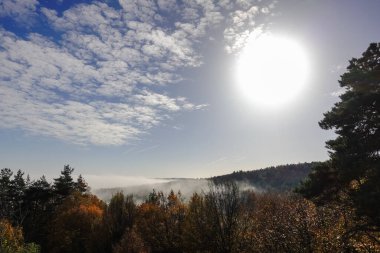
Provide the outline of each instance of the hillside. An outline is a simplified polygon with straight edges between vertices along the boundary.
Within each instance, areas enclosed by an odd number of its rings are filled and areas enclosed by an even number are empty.
[[[286,165],[274,166],[257,170],[247,171],[236,171],[230,174],[223,175],[210,178],[212,180],[216,183],[219,183],[227,181],[233,181],[245,183],[253,186],[259,190],[282,191],[288,191],[293,189],[304,179],[305,179],[310,172],[312,167],[317,164],[315,161],[311,163],[288,164]]]
[[[180,191],[185,200],[189,200],[194,192],[198,192],[207,191],[210,181],[217,183],[234,180],[242,190],[249,188],[250,189],[255,189],[259,191],[275,191],[280,192],[292,190],[300,183],[300,181],[306,178],[315,162],[313,163],[305,163],[282,165],[274,167],[270,167],[257,170],[247,171],[240,171],[229,174],[203,179],[179,178],[164,178],[168,182],[121,187],[95,189],[94,193],[103,200],[108,201],[118,192],[122,192],[125,194],[133,194],[134,198],[139,202],[143,202],[152,190],[161,191],[168,193],[171,189],[176,192]]]

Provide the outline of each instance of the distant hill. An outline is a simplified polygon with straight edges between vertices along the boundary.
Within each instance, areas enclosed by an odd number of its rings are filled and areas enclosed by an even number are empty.
[[[301,181],[307,177],[316,162],[312,163],[305,163],[282,165],[274,167],[270,167],[257,170],[247,171],[239,171],[224,175],[203,179],[179,178],[165,178],[161,180],[166,180],[168,181],[159,183],[138,185],[122,187],[95,189],[94,192],[97,196],[106,201],[110,200],[112,196],[118,192],[123,192],[126,194],[133,194],[136,200],[139,202],[143,201],[153,189],[167,193],[171,190],[177,191],[181,191],[183,197],[188,200],[194,192],[198,192],[207,191],[210,180],[216,183],[220,183],[228,181],[236,181],[242,190],[247,189],[254,189],[260,191],[275,191],[280,192],[289,191],[295,188]]]
[[[259,190],[268,191],[288,191],[294,189],[303,180],[307,177],[311,170],[311,168],[317,164],[317,162],[313,162],[309,163],[289,164],[286,165],[274,166],[257,170],[247,171],[236,171],[230,174],[223,175],[209,178],[216,183],[221,183],[227,181],[235,181],[239,183],[245,183],[249,185],[252,185]]]

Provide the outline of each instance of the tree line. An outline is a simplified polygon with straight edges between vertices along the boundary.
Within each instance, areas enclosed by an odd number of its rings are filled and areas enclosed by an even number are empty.
[[[66,165],[58,178],[55,178],[53,184],[49,183],[44,176],[36,180],[31,181],[29,176],[25,177],[23,172],[19,170],[15,173],[11,170],[7,168],[0,170],[0,208],[1,230],[3,234],[0,239],[1,244],[1,248],[0,252],[24,252],[25,249],[31,249],[31,252],[38,252],[40,246],[45,246],[44,243],[47,239],[48,229],[52,221],[52,217],[58,208],[74,191],[82,194],[87,193],[89,189],[81,174],[75,182],[71,175],[74,169]],[[37,244],[23,245],[24,240],[28,242],[32,242]],[[12,237],[12,233],[15,235],[13,239],[7,237]]]
[[[12,176],[12,171],[8,169],[1,170],[0,184],[1,190],[0,252],[22,252],[29,253],[46,252],[59,253],[152,252],[327,252],[378,252],[380,247],[374,238],[380,235],[369,231],[349,236],[348,232],[356,226],[355,210],[337,205],[318,206],[298,194],[290,193],[258,193],[251,191],[240,191],[235,183],[210,184],[209,190],[200,194],[196,193],[188,200],[184,200],[180,193],[171,192],[167,194],[153,190],[142,203],[136,203],[131,195],[125,195],[121,192],[114,195],[109,203],[105,203],[89,192],[86,182],[81,176],[75,181],[71,176],[73,169],[66,165],[57,179],[51,184],[43,177],[35,181],[26,180],[20,170]]]
[[[232,181],[250,184],[255,186],[258,189],[262,191],[276,191],[281,192],[294,190],[302,181],[306,179],[312,168],[316,166],[318,162],[312,162],[310,163],[287,164],[285,165],[273,166],[262,169],[247,171],[234,171],[233,173],[219,176],[212,177],[211,180],[217,183],[222,183],[226,181]]]

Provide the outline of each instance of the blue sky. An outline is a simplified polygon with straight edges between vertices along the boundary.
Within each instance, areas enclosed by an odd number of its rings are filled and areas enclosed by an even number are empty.
[[[64,164],[69,164],[84,175],[108,175],[158,177],[203,177],[288,163],[324,160],[328,158],[324,142],[333,137],[333,133],[321,130],[317,123],[338,98],[339,88],[337,81],[352,57],[358,57],[372,41],[380,41],[380,0],[356,1],[305,1],[197,0],[181,1],[170,0],[68,1],[3,0],[0,5],[0,166],[21,169],[34,176],[56,176]],[[250,34],[258,31],[284,34],[295,39],[306,48],[312,68],[310,77],[302,93],[290,104],[273,109],[253,105],[244,100],[237,88],[234,73],[237,58]]]

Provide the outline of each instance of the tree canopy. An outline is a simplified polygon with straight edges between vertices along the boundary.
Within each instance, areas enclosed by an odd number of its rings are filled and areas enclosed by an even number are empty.
[[[372,43],[359,59],[355,58],[350,60],[346,72],[341,77],[339,84],[345,91],[340,97],[340,101],[335,104],[331,110],[324,114],[324,118],[319,123],[322,129],[333,129],[337,135],[336,139],[325,142],[329,151],[330,160],[315,167],[308,179],[299,190],[305,197],[313,199],[317,204],[324,204],[335,201],[354,207],[359,218],[364,220],[366,229],[380,230],[380,148],[380,134],[379,130],[380,116],[380,43]]]

